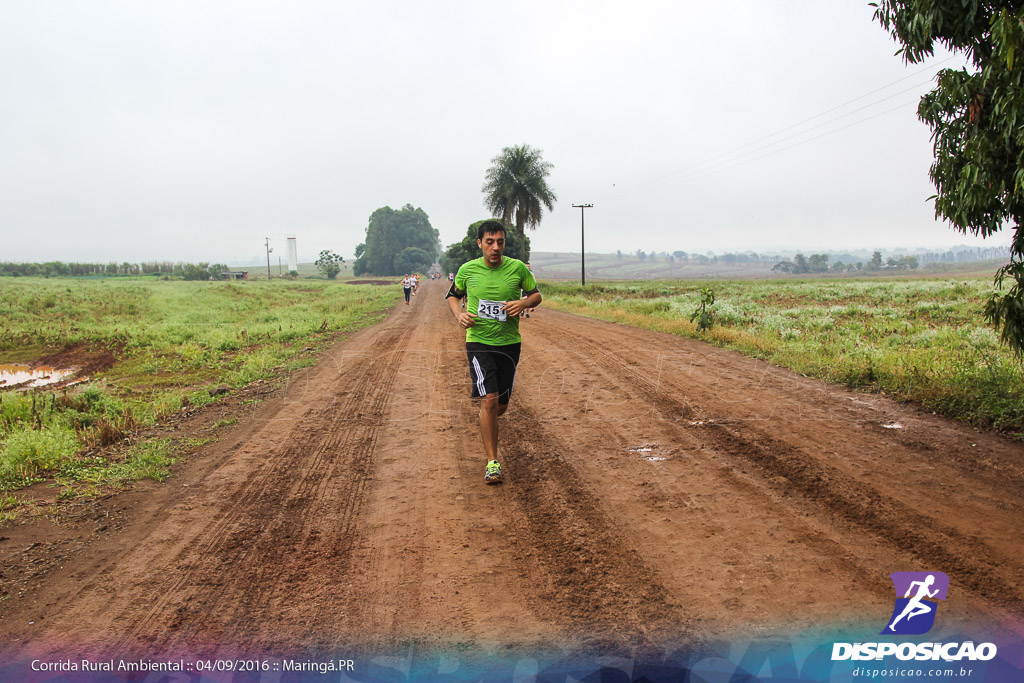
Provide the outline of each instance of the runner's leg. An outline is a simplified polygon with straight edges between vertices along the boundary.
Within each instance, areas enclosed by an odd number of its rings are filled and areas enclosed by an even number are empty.
[[[479,419],[481,437],[487,463],[497,462],[499,434],[498,418],[507,411],[515,376],[516,364],[519,357],[519,344],[503,347],[490,347],[486,345],[467,342],[467,352],[470,363],[470,372],[473,382],[473,395],[481,399]]]
[[[907,617],[908,621],[915,616],[917,616],[931,612],[931,608],[925,605],[919,605],[914,609],[913,609]]]
[[[894,630],[894,626],[914,609],[914,604],[913,602],[907,604],[901,614],[895,618],[889,626],[889,630]]]
[[[499,431],[497,417],[504,413],[507,406],[498,406],[498,392],[487,393],[482,399],[479,417],[481,435],[487,461],[497,460],[498,440]]]

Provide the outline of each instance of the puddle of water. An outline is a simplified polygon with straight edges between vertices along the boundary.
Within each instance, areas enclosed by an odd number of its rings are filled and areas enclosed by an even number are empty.
[[[46,366],[41,366],[34,369],[24,365],[0,364],[0,388],[4,389],[13,387],[26,388],[31,388],[44,386],[61,381],[74,373],[74,369],[57,369]]]
[[[656,443],[647,443],[627,449],[630,453],[645,454],[652,453],[661,449],[660,444]],[[646,455],[642,455],[643,459],[649,462],[659,462],[669,460],[672,456],[675,450],[670,448],[666,454],[662,455],[658,454]]]
[[[689,421],[689,426],[717,425],[725,425],[736,424],[739,420],[732,418],[724,417],[726,418],[708,418],[703,420]]]
[[[894,422],[887,424],[883,424],[882,427],[888,429],[904,429],[904,425],[898,422]]]

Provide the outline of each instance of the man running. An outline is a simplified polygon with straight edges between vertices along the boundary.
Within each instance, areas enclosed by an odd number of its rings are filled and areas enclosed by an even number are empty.
[[[896,617],[888,627],[888,631],[894,631],[894,626],[902,619],[906,617],[908,621],[914,617],[929,613],[935,608],[923,601],[926,598],[932,598],[940,591],[937,589],[931,592],[929,589],[935,582],[935,576],[929,574],[924,581],[917,581],[911,582],[903,598],[910,598],[904,609],[900,615]],[[911,599],[910,594],[914,591],[915,586],[918,587],[915,595]]]
[[[535,280],[523,262],[503,255],[505,244],[505,227],[499,220],[484,221],[478,228],[478,244],[484,256],[461,265],[446,298],[450,309],[466,333],[466,348],[473,382],[472,397],[482,399],[479,416],[480,430],[486,457],[485,484],[496,484],[502,481],[501,467],[497,458],[499,432],[497,418],[506,412],[512,391],[520,352],[519,313],[525,308],[538,306],[542,299]],[[462,310],[459,301],[464,295],[467,299],[466,311]],[[520,299],[520,289],[528,295]]]
[[[406,306],[410,304],[410,296],[412,289],[412,281],[409,275],[406,274],[402,282],[404,293]]]

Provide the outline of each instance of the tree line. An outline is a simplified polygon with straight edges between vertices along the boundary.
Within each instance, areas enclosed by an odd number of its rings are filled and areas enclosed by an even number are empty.
[[[985,248],[977,247],[975,248],[965,248],[940,252],[929,252],[920,255],[921,264],[934,263],[944,263],[967,262],[987,260],[1010,259],[1011,251],[1004,247],[991,247]]]
[[[808,258],[801,253],[797,253],[792,260],[787,259],[779,262],[771,269],[778,272],[794,274],[822,273],[827,272],[876,272],[884,269],[907,270],[917,269],[919,265],[919,260],[917,256],[891,257],[883,261],[881,251],[875,251],[869,261],[865,262],[848,263],[838,260],[829,265],[830,258],[828,253],[812,254]]]
[[[51,261],[47,262],[0,262],[0,276],[48,277],[133,276],[164,276],[180,278],[188,280],[202,280],[219,279],[221,272],[229,269],[226,265],[201,262],[195,264],[169,261],[133,263],[93,263]]]
[[[634,254],[626,255],[619,249],[615,254],[620,260],[627,256],[643,261],[709,265],[725,264],[729,265],[744,264],[752,264],[765,267],[772,266],[772,270],[785,273],[803,273],[868,271],[886,269],[917,269],[924,261],[924,256],[904,255],[883,260],[881,252],[875,252],[870,260],[854,260],[855,256],[843,253],[837,258],[835,254],[826,253],[806,255],[798,252],[792,259],[775,254],[759,254],[755,252],[716,254],[712,252],[702,253],[690,253],[678,250],[673,252],[647,252],[639,248]],[[958,259],[961,252],[957,252]]]
[[[696,263],[701,265],[716,264],[720,262],[729,264],[746,263],[773,265],[782,259],[778,256],[762,256],[754,252],[746,253],[728,253],[721,255],[717,255],[712,252],[704,253],[690,253],[678,250],[671,253],[667,252],[647,251],[638,248],[633,255],[639,260],[652,262],[660,260],[672,263],[678,262],[685,263]],[[616,253],[617,258],[621,260],[626,255],[619,249]]]

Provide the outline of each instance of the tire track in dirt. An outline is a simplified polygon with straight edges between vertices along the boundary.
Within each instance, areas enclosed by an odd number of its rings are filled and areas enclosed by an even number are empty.
[[[510,563],[507,571],[484,573],[482,591],[495,590],[501,603],[510,600],[524,603],[540,622],[556,626],[565,638],[591,650],[618,651],[653,648],[671,638],[695,642],[689,619],[671,599],[656,573],[631,546],[625,533],[603,509],[600,496],[560,453],[564,445],[540,423],[538,415],[517,400],[501,421],[503,461],[510,477],[501,487],[482,484],[483,464],[478,428],[478,402],[468,400],[470,385],[464,351],[464,333],[453,325],[442,301],[440,313],[424,320],[423,342],[448,350],[443,363],[435,353],[431,385],[438,415],[421,423],[424,430],[441,428],[448,458],[459,474],[456,501],[468,522],[468,544],[493,557],[497,567]],[[399,616],[418,599],[409,593],[396,609]],[[413,577],[420,567],[414,559],[404,559]],[[525,422],[534,425],[527,431],[518,431],[515,425]]]
[[[316,437],[298,444],[298,450],[314,445],[322,460],[333,454],[328,472],[313,468],[303,479],[297,495],[290,499],[298,502],[284,519],[291,521],[300,519],[299,530],[308,532],[300,562],[289,563],[290,574],[285,579],[298,586],[297,590],[281,591],[273,584],[268,594],[275,594],[281,603],[298,593],[308,615],[308,623],[322,625],[325,634],[337,631],[336,620],[332,616],[340,599],[339,586],[332,578],[344,576],[351,570],[351,552],[361,537],[358,527],[367,490],[372,479],[378,435],[384,424],[384,414],[400,365],[398,361],[406,348],[406,336],[402,329],[392,329],[380,341],[383,352],[361,359],[368,367],[346,377],[345,384],[353,387],[340,407],[328,410],[328,438]],[[280,534],[268,534],[267,540],[273,548],[280,539]],[[328,638],[314,636],[305,645],[313,645]],[[318,577],[328,580],[307,582],[307,577]],[[316,502],[315,509],[310,508],[310,502]]]
[[[692,642],[696,640],[688,619],[671,599],[658,577],[626,539],[626,535],[602,509],[600,498],[575,468],[559,455],[563,447],[558,438],[543,427],[538,415],[514,398],[509,414],[501,419],[501,456],[509,481],[498,487],[486,487],[487,498],[498,497],[506,547],[514,563],[518,595],[541,620],[558,625],[570,639],[589,649],[616,651],[652,648],[669,637]],[[460,478],[474,488],[482,479],[483,467],[477,422],[478,402],[465,400],[471,390],[463,354],[459,362],[448,363],[446,372],[436,372],[442,411],[449,413],[459,406],[455,438],[451,440]],[[443,345],[464,351],[464,332],[446,324]],[[471,496],[462,502],[471,515],[480,501]],[[516,424],[530,423],[530,430],[518,430]]]
[[[657,386],[659,345],[631,342],[609,357],[616,342],[613,334],[597,332],[602,344],[584,344],[581,339],[592,334],[587,321],[572,317],[565,320],[546,311],[539,313],[524,356],[527,366],[523,379],[517,383],[518,398],[538,410],[522,421],[516,434],[530,434],[539,424],[558,434],[562,456],[600,496],[602,506],[644,560],[660,576],[671,601],[685,606],[686,625],[700,637],[736,622],[737,615],[749,615],[740,628],[763,629],[792,613],[796,604],[806,607],[805,623],[838,614],[853,614],[861,605],[853,597],[849,552],[829,537],[820,535],[805,516],[746,476],[725,465],[694,436],[675,429],[662,416],[658,407],[664,392],[687,398],[672,386]],[[831,597],[825,602],[802,587],[821,584],[825,579]],[[634,385],[634,372],[652,388],[645,396]],[[879,585],[875,576],[869,589]]]
[[[854,525],[875,536],[883,538],[896,548],[914,555],[926,566],[942,567],[945,572],[955,574],[959,582],[996,604],[1013,609],[1024,608],[1019,581],[1002,579],[999,568],[1006,562],[983,542],[963,534],[939,520],[919,514],[904,504],[844,475],[837,469],[816,461],[800,451],[763,433],[747,432],[728,425],[705,424],[694,428],[717,448],[754,465],[776,486],[786,493],[796,492],[834,519]],[[776,485],[780,477],[786,481]]]
[[[192,641],[199,635],[217,636],[217,623],[229,621],[244,610],[246,614],[275,612],[273,601],[284,603],[281,597],[290,593],[285,584],[299,584],[313,565],[331,564],[335,573],[344,572],[344,563],[357,536],[355,530],[370,471],[377,433],[397,370],[396,360],[403,350],[403,331],[391,330],[380,342],[386,353],[362,358],[353,367],[345,368],[346,384],[353,388],[340,406],[335,403],[309,409],[289,431],[295,441],[255,472],[244,487],[232,496],[234,505],[187,546],[174,562],[179,571],[172,580],[152,587],[153,605],[143,614],[131,606],[117,618],[126,624],[123,638],[112,649],[122,652],[141,640],[160,651],[176,641]],[[320,529],[328,505],[341,513],[328,530]],[[193,618],[198,611],[219,616],[212,622]],[[334,488],[330,497],[322,495],[329,481]],[[170,619],[167,614],[173,605],[179,605]],[[320,548],[326,539],[328,549]]]
[[[790,445],[759,429],[733,421],[717,421],[709,416],[722,411],[715,401],[702,397],[699,410],[674,398],[688,392],[662,375],[656,384],[646,371],[627,359],[578,336],[571,336],[555,330],[554,336],[588,351],[594,362],[614,373],[628,376],[633,386],[657,406],[663,419],[676,427],[682,437],[687,430],[697,434],[715,451],[756,467],[765,478],[765,485],[774,488],[782,495],[797,493],[830,518],[857,527],[875,537],[881,538],[900,551],[909,552],[928,566],[942,567],[944,571],[955,573],[959,582],[996,604],[1012,609],[1024,608],[1024,598],[1019,591],[1021,577],[1002,579],[1000,569],[1007,561],[985,544],[936,519],[925,516]]]
[[[410,633],[406,624],[421,623],[446,606],[466,634],[462,646],[492,642],[508,623],[527,626],[516,611],[526,607],[536,618],[529,635],[517,634],[513,641],[534,643],[574,642],[595,650],[620,650],[655,646],[656,635],[690,636],[679,626],[685,621],[652,570],[629,548],[624,535],[601,509],[600,499],[558,455],[557,439],[537,431],[516,446],[516,454],[506,450],[508,467],[517,473],[503,487],[482,484],[483,464],[477,422],[478,402],[468,400],[469,384],[462,338],[442,309],[440,317],[426,318],[413,343],[441,349],[421,361],[432,388],[430,412],[414,423],[422,437],[411,442],[419,475],[403,500],[388,511],[382,502],[377,516],[366,521],[383,527],[380,538],[374,534],[361,562],[366,568],[361,599],[353,618],[380,625],[390,637],[365,643],[368,650],[436,642],[436,635]],[[439,595],[427,587],[439,584],[433,562],[456,563],[457,591]],[[421,481],[431,481],[432,497],[441,499],[431,509],[418,491]],[[403,449],[403,427],[396,426],[389,441],[392,448]],[[481,609],[513,617],[515,622],[481,619]],[[460,535],[467,542],[439,551],[431,541],[440,538],[457,543]],[[534,635],[539,624],[560,634],[555,638]],[[383,458],[383,469],[394,475],[402,471]],[[404,395],[391,409],[403,415]],[[426,437],[429,432],[440,433],[438,440]],[[445,520],[455,521],[454,535]],[[441,442],[443,455],[433,456]],[[503,418],[506,437],[510,423]],[[458,473],[448,477],[447,467]],[[415,375],[408,367],[403,376]]]
[[[492,590],[520,604],[541,624],[545,624],[558,633],[557,638],[536,641],[531,647],[537,648],[539,643],[579,642],[582,628],[569,617],[578,595],[552,589],[548,558],[540,549],[545,543],[546,529],[539,530],[529,523],[530,514],[541,511],[524,508],[515,493],[520,484],[516,476],[498,487],[482,484],[486,461],[479,433],[479,400],[470,399],[471,381],[465,349],[465,332],[451,323],[446,312],[444,320],[443,346],[457,350],[443,369],[438,369],[436,386],[444,388],[440,393],[444,412],[452,416],[449,440],[461,481],[466,482],[458,499],[469,519],[482,520],[469,526],[470,544],[488,553],[497,545],[509,567],[503,575],[487,574]],[[518,409],[513,408],[508,417],[502,417],[499,422],[502,444],[510,439],[511,417]],[[501,458],[507,472],[515,465],[505,456],[508,452],[502,445]],[[488,507],[489,516],[479,508],[482,504]]]
[[[517,431],[515,440],[503,449],[506,469],[516,474],[506,490],[518,510],[517,537],[530,539],[526,546],[538,556],[531,562],[519,552],[516,559],[521,566],[533,569],[530,579],[537,591],[530,603],[547,619],[563,624],[588,647],[613,650],[654,648],[668,640],[696,643],[695,626],[666,590],[659,577],[627,539],[622,529],[603,511],[599,496],[589,487],[587,478],[559,455],[565,446],[545,429],[534,411],[520,404],[514,409],[521,421],[532,425],[529,429]]]
[[[307,629],[310,633],[303,641],[304,647],[323,650],[331,644],[330,636],[338,632],[336,613],[337,605],[347,600],[342,578],[351,572],[352,551],[362,537],[359,525],[368,488],[372,481],[378,435],[384,424],[383,416],[398,372],[398,361],[406,346],[402,330],[393,330],[381,341],[387,351],[365,359],[369,367],[345,378],[346,385],[354,386],[340,407],[334,405],[324,416],[312,419],[313,423],[327,423],[327,436],[317,435],[297,444],[297,450],[314,447],[317,461],[302,479],[296,493],[289,497],[287,514],[279,517],[281,524],[288,523],[295,527],[294,534],[283,531],[265,533],[266,544],[270,551],[255,564],[273,569],[283,564],[288,568],[279,578],[265,582],[266,588],[260,591],[277,604],[266,601],[260,606],[271,615],[283,611],[289,602],[303,605],[302,614],[295,617],[305,624],[322,626],[319,634],[315,627]],[[292,553],[279,542],[293,535],[303,536]],[[282,647],[278,642],[266,641],[267,647]],[[259,629],[249,641],[260,642]]]
[[[401,441],[407,422],[415,417],[408,414],[409,389],[406,384],[417,372],[426,327],[430,324],[427,293],[433,284],[424,282],[409,308],[400,305],[393,321],[403,341],[396,351],[382,345],[374,345],[389,356],[387,361],[399,380],[396,386],[389,386],[386,400],[377,407],[382,429],[381,440],[375,439],[372,445],[373,452],[367,461],[374,465],[370,476],[382,483],[373,493],[360,520],[359,543],[353,550],[352,562],[356,565],[349,577],[346,599],[340,602],[318,601],[317,622],[324,624],[336,623],[333,636],[320,637],[320,651],[327,652],[345,640],[350,643],[347,654],[369,658],[379,649],[395,649],[408,644],[409,636],[402,627],[424,616],[420,583],[427,572],[423,546],[388,536],[398,506],[417,499],[413,491],[403,490],[403,486],[417,481],[419,472],[425,465],[421,458],[406,458],[404,449],[395,449],[395,440]],[[425,510],[413,510],[408,531],[426,542],[433,531],[424,518]],[[417,454],[433,450],[429,445],[431,426],[428,415],[417,415],[416,424],[422,429],[422,442],[409,449]],[[400,563],[403,576],[396,579],[393,568]],[[400,492],[405,500],[395,504]]]

